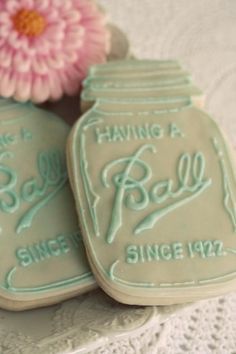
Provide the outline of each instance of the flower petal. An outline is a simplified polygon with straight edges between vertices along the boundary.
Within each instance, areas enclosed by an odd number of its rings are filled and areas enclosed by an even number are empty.
[[[51,6],[50,5],[50,1],[48,0],[34,0],[35,4],[35,8],[40,11],[42,11],[49,10]]]
[[[49,70],[49,69],[46,63],[43,59],[39,57],[36,57],[32,59],[32,69],[34,73],[42,75],[48,74]]]
[[[8,13],[8,16],[10,20],[11,15],[15,14],[21,7],[22,6],[19,0],[9,0],[5,2],[5,7]]]
[[[29,100],[30,100],[31,96],[31,75],[23,75],[17,80],[15,93],[14,98],[18,101],[25,102]]]
[[[8,42],[12,48],[17,49],[22,48],[23,46],[23,38],[21,37],[20,36],[16,31],[12,31],[9,35],[8,40]]]
[[[67,23],[79,23],[81,19],[81,15],[79,11],[74,9],[69,11],[68,11],[62,14],[62,18],[65,19]]]
[[[0,66],[4,68],[10,68],[12,64],[13,54],[12,50],[6,47],[4,47],[0,49]]]
[[[48,66],[49,64],[50,68],[55,69],[60,69],[64,67],[64,63],[63,58],[58,56],[59,55],[51,55],[51,56],[47,58]]]
[[[34,5],[34,0],[22,0],[18,1],[21,3],[21,8],[32,9],[34,8],[35,4]]]
[[[59,99],[61,98],[63,94],[63,90],[62,85],[61,78],[59,78],[59,75],[55,72],[50,72],[50,74],[48,78],[49,82],[50,92],[50,99],[54,101]]]
[[[16,82],[13,77],[13,75],[11,75],[9,71],[4,71],[4,69],[1,75],[0,86],[0,96],[7,97],[11,97],[14,95],[15,89],[15,82]]]
[[[14,56],[13,63],[14,69],[18,72],[22,73],[27,72],[30,70],[31,66],[31,62],[28,56],[24,55],[25,54],[21,52],[17,52]]]
[[[33,102],[37,103],[41,103],[47,100],[49,97],[50,92],[49,91],[49,86],[47,82],[43,77],[44,76],[35,76],[33,79],[32,90],[32,94],[31,98]]]
[[[0,24],[10,24],[11,22],[11,20],[9,14],[5,11],[1,11],[0,14]]]
[[[78,92],[80,84],[80,79],[78,73],[74,77],[74,72],[72,68],[71,68],[66,72],[61,72],[60,75],[63,87],[64,90],[66,94],[70,95],[74,95],[77,91]],[[69,74],[69,72],[71,69],[71,74]]]

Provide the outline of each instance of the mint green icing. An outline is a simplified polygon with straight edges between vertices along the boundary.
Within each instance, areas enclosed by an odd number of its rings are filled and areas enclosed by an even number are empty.
[[[33,107],[33,104],[31,102],[23,103],[22,103],[8,99],[2,98],[0,98],[0,113],[2,113],[11,110],[13,105],[14,105],[14,108],[21,107]]]
[[[56,237],[44,239],[36,242],[29,243],[29,241],[25,244],[23,244],[15,250],[15,255],[17,262],[20,267],[32,267],[37,263],[44,262],[51,258],[56,257],[63,256],[70,252],[74,249],[78,250],[81,245],[82,239],[80,235],[77,230],[77,232],[57,235]]]
[[[175,113],[180,112],[189,108],[193,106],[192,98],[188,97],[182,97],[164,98],[160,98],[150,97],[152,98],[139,100],[140,99],[132,99],[128,100],[124,99],[114,99],[110,100],[101,98],[97,99],[95,104],[91,110],[95,113],[107,117],[114,117],[125,116],[129,117],[142,116],[147,116],[154,115],[159,116],[163,114]],[[122,109],[120,107],[119,111],[106,111],[102,106],[107,104],[110,105],[121,105]],[[142,110],[142,105],[150,105],[156,105],[157,109],[153,110],[154,109],[148,110]],[[160,108],[158,109],[158,105],[164,105],[164,104],[172,106],[172,104],[183,104],[179,107]],[[140,105],[140,109],[136,111],[132,111],[132,104]],[[123,109],[126,108],[126,110]]]
[[[148,79],[144,81],[137,80],[126,80],[112,79],[109,81],[104,79],[104,80],[88,77],[84,82],[84,89],[93,90],[102,90],[131,89],[139,90],[147,88],[151,89],[152,88],[156,88],[160,87],[163,88],[171,86],[172,87],[180,85],[185,85],[192,84],[192,79],[191,75],[186,75],[184,76],[178,76],[170,78],[164,78],[166,79],[159,78],[158,80],[152,81],[152,79]]]
[[[161,91],[178,89],[191,87],[192,85],[191,81],[189,80],[179,80],[179,83],[176,79],[171,85],[171,83],[164,85],[163,85],[156,83],[152,83],[148,82],[142,85],[132,86],[124,86],[120,86],[116,85],[109,87],[98,85],[92,85],[89,87],[84,89],[83,97],[88,97],[94,93],[99,96],[99,93],[103,93],[106,92],[114,94],[117,92],[118,94],[126,92],[130,93],[143,92],[149,92],[150,90],[150,94],[154,91]]]
[[[120,277],[115,276],[115,269],[119,263],[119,260],[116,260],[111,266],[108,272],[108,275],[110,279],[119,283],[126,285],[131,285],[135,287],[142,287],[151,288],[155,287],[155,283],[139,282],[134,282],[126,281],[122,279],[118,278]]]
[[[48,204],[60,191],[66,184],[67,182],[67,176],[65,176],[65,178],[61,180],[52,192],[49,193],[41,200],[25,213],[23,217],[22,216],[18,223],[16,229],[17,234],[19,234],[25,229],[30,227],[32,223],[33,219],[40,210],[42,208]]]
[[[1,162],[3,159],[8,158],[13,158],[14,154],[13,153],[8,151],[3,151],[5,152],[0,152],[0,175],[5,183],[3,181],[0,187],[0,211],[2,212],[9,213],[13,213],[19,208],[20,202],[19,198],[16,193],[14,189],[16,187],[17,181],[17,173],[6,165]]]
[[[199,240],[192,242],[188,242],[187,247],[189,257],[192,258],[199,257],[205,259],[203,258],[216,257],[221,257],[226,255],[227,253],[226,254],[227,249],[224,249],[224,245],[222,240]]]
[[[174,199],[178,198],[186,192],[191,194],[187,194],[183,199],[175,201],[170,205],[158,209],[143,219],[135,228],[134,233],[139,234],[144,231],[153,228],[158,221],[169,213],[181,206],[188,203],[197,197],[207,188],[211,185],[212,181],[211,179],[205,179],[204,175],[205,171],[205,159],[202,153],[198,152],[192,157],[186,153],[180,156],[177,169],[178,183],[176,191],[173,191],[173,180],[162,181],[154,185],[150,194],[150,198],[154,203],[159,204],[163,203],[168,199],[174,200]],[[157,194],[160,189],[162,191],[161,195]],[[190,182],[190,174],[192,178],[192,182]]]
[[[11,112],[12,109],[16,110],[16,112],[13,117],[5,120],[0,120],[0,126],[9,125],[13,125],[20,120],[30,118],[28,117],[32,116],[36,108],[31,102],[23,103],[18,102],[8,99],[6,99],[0,98],[0,114],[8,112]],[[19,114],[18,112],[17,114],[17,108],[20,108],[21,110],[25,108],[25,109],[24,113]]]
[[[89,75],[93,75],[97,72],[104,72],[112,70],[120,71],[142,69],[147,70],[160,68],[161,69],[178,69],[182,68],[178,61],[174,60],[151,60],[146,59],[142,60],[133,60],[119,61],[115,61],[104,64],[97,65],[91,66],[89,71]]]
[[[145,189],[144,185],[152,176],[152,168],[140,158],[144,151],[148,150],[155,154],[156,150],[154,145],[142,145],[133,155],[115,160],[107,164],[102,171],[102,182],[105,188],[110,188],[108,181],[108,174],[110,170],[118,165],[124,165],[124,170],[118,174],[112,176],[112,180],[115,187],[115,194],[112,208],[111,219],[107,233],[106,239],[108,243],[112,243],[114,240],[118,231],[122,225],[122,221],[123,203],[128,208],[136,211],[145,209],[150,203],[161,204],[168,200],[172,200],[172,204],[158,209],[147,216],[134,228],[134,233],[138,234],[153,227],[160,219],[179,207],[191,201],[198,196],[207,188],[212,184],[212,179],[205,179],[205,158],[201,152],[196,153],[193,157],[186,153],[180,156],[177,167],[177,177],[178,183],[176,188],[172,179],[169,179],[155,183],[149,192]],[[142,178],[135,180],[131,173],[134,166],[137,166],[143,170]],[[137,201],[132,194],[133,191],[138,191],[140,197]],[[181,200],[177,199],[182,196]]]
[[[178,287],[190,285],[194,285],[196,283],[193,281],[184,281],[186,282],[181,282],[165,283],[160,283],[160,287],[163,288],[174,287]]]
[[[144,264],[142,263],[167,262],[179,261],[181,260],[191,258],[198,258],[221,257],[225,256],[229,252],[236,254],[236,250],[233,250],[228,248],[224,249],[224,245],[222,240],[201,240],[190,242],[184,242],[179,239],[178,241],[166,243],[160,242],[161,243],[130,244],[126,247],[125,252],[125,261],[127,264],[134,265],[139,263]]]
[[[141,125],[129,125],[131,124],[124,125],[108,125],[104,127],[96,127],[95,130],[96,141],[98,144],[107,143],[119,142],[126,141],[150,139],[162,139],[165,135],[169,135],[173,138],[177,136],[183,136],[180,129],[176,126],[174,127],[171,123],[166,131],[158,124],[152,124],[146,123]]]
[[[0,148],[4,148],[7,147],[7,146],[15,143],[15,136],[7,133],[3,134],[1,134],[0,137]]]
[[[21,131],[21,138],[25,141],[27,141],[32,140],[33,136],[31,132],[25,128],[22,128]]]
[[[118,164],[126,164],[123,172],[117,175],[112,178],[115,185],[115,194],[112,209],[111,219],[109,227],[107,233],[106,239],[109,244],[113,242],[115,238],[118,231],[122,225],[122,207],[126,192],[135,189],[140,193],[140,200],[136,201],[132,195],[126,198],[125,202],[127,207],[137,210],[143,209],[147,206],[148,202],[148,196],[146,191],[142,185],[151,178],[152,174],[151,168],[143,161],[139,157],[147,150],[154,153],[157,151],[153,145],[142,145],[133,155],[113,161],[105,166],[102,172],[102,180],[104,187],[108,188],[110,187],[107,181],[107,176],[111,168],[112,168]],[[130,175],[132,168],[136,165],[145,171],[141,180],[134,180]]]
[[[182,139],[185,135],[184,134],[178,126],[177,124],[173,123],[171,123],[170,126],[170,134],[171,138],[181,137]]]
[[[16,228],[18,234],[24,229],[30,227],[33,219],[42,207],[48,204],[64,186],[67,182],[67,174],[65,165],[62,159],[61,153],[57,151],[47,152],[42,152],[38,154],[38,171],[41,178],[41,186],[39,183],[37,178],[32,178],[22,183],[19,194],[16,189],[18,178],[17,171],[7,166],[1,162],[3,158],[7,157],[14,158],[14,153],[7,151],[0,153],[0,174],[0,175],[5,177],[5,184],[0,186],[0,196],[2,193],[2,197],[0,200],[0,211],[7,213],[14,213],[20,206],[24,202],[32,203],[40,199],[37,203],[27,211],[20,219]]]
[[[21,128],[18,134],[5,133],[0,134],[0,151],[12,147],[10,146],[18,143],[21,141],[28,141],[32,140],[33,137],[31,132],[28,130],[24,128]]]
[[[176,282],[170,283],[159,283],[159,284],[143,282],[137,282],[127,281],[116,276],[115,273],[115,269],[119,263],[119,260],[116,260],[111,266],[108,272],[108,275],[111,280],[117,283],[121,284],[125,286],[130,286],[138,288],[153,288],[178,287],[190,285],[194,285],[196,283],[193,281]]]
[[[234,229],[234,232],[236,232],[236,200],[231,187],[228,174],[226,165],[225,163],[223,151],[220,149],[218,140],[217,138],[213,138],[212,142],[215,150],[218,155],[219,159],[220,168],[221,168],[223,184],[224,192],[224,207],[230,218]]]
[[[24,288],[26,287],[15,287],[13,284],[13,279],[12,279],[18,268],[14,267],[6,274],[5,283],[5,284],[0,286],[0,288],[7,290],[8,292],[15,293],[32,293],[47,292],[48,290],[60,288],[63,286],[71,286],[86,281],[86,282],[93,279],[93,276],[91,272],[84,273],[81,275],[69,278],[70,279],[65,279],[61,281],[54,282],[47,284],[39,286],[30,287]]]
[[[213,283],[220,280],[222,281],[226,280],[225,281],[229,278],[231,278],[235,276],[236,274],[235,270],[234,272],[230,272],[226,273],[223,275],[222,276],[209,278],[210,279],[199,280],[199,284],[208,284]]]
[[[96,212],[97,205],[100,199],[100,197],[94,192],[88,171],[88,164],[86,156],[86,152],[85,143],[86,138],[84,132],[89,128],[96,124],[102,123],[102,119],[95,118],[91,118],[93,119],[90,119],[84,124],[81,135],[80,148],[80,149],[82,155],[82,159],[81,157],[80,162],[81,170],[83,175],[83,179],[85,184],[85,191],[88,203],[90,213],[93,223],[95,234],[98,238],[100,235],[97,216],[97,210]]]

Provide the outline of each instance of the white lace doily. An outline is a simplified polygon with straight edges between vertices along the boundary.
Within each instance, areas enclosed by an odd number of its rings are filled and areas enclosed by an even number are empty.
[[[102,346],[97,350],[88,354],[236,354],[236,294],[229,294],[228,296],[207,300],[201,301],[190,306],[182,309],[175,313],[173,313],[167,321],[160,321],[156,323],[150,328],[144,331],[140,335],[127,339],[118,341],[114,341],[108,346]]]
[[[160,338],[157,342],[153,353],[164,354],[184,354],[188,353],[195,354],[232,354],[236,352],[236,294],[231,294],[227,296],[200,302],[194,306],[191,310],[185,311],[179,314],[166,323],[160,333]]]
[[[120,304],[108,297],[100,289],[78,297],[50,307],[16,313],[2,310],[0,310],[0,354],[58,354],[113,353],[135,353],[139,353],[140,348],[151,345],[155,342],[157,329],[169,318],[175,313],[182,310],[183,306],[144,307],[136,306],[128,306]],[[151,336],[152,331],[154,336],[151,343]]]

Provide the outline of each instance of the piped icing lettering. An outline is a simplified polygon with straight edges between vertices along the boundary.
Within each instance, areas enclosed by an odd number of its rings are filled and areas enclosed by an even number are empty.
[[[105,143],[110,143],[127,141],[138,140],[142,140],[149,139],[147,140],[156,139],[160,139],[165,136],[169,136],[172,138],[179,138],[184,137],[184,133],[180,130],[182,129],[176,125],[177,124],[172,123],[167,126],[162,126],[158,124],[153,124],[145,123],[139,126],[135,125],[126,125],[122,126],[118,125],[112,126],[111,125],[103,127],[97,127],[94,129],[94,133],[96,140],[98,144]]]
[[[227,255],[227,251],[224,247],[222,240],[200,240],[193,242],[188,242],[184,243],[179,241],[168,244],[164,243],[146,244],[141,245],[129,244],[126,248],[125,257],[126,263],[130,265],[134,265],[139,263],[154,262],[171,262],[175,261],[180,262],[186,258],[198,258],[207,260],[209,258],[220,257],[224,257]]]
[[[20,182],[17,171],[7,166],[7,164],[1,161],[5,158],[14,158],[13,153],[6,151],[0,154],[0,171],[1,179],[5,179],[6,183],[0,186],[0,211],[3,213],[15,213],[21,206],[21,204],[25,202],[34,205],[28,209],[20,219],[16,227],[17,234],[21,233],[26,228],[30,227],[34,218],[42,207],[46,206],[57,194],[64,186],[67,181],[67,174],[65,164],[59,151],[42,152],[38,154],[37,160],[38,176],[34,177],[22,182],[20,186],[17,184]],[[19,187],[20,192],[16,193]]]
[[[32,140],[32,133],[28,130],[25,128],[21,128],[18,134],[12,134],[7,132],[7,131],[0,134],[0,151],[3,150],[7,149],[8,146],[16,144],[21,142],[22,141],[26,142]]]
[[[54,238],[47,239],[35,244],[29,245],[16,249],[15,254],[19,265],[23,267],[27,267],[32,265],[36,263],[42,262],[53,257],[59,257],[64,255],[70,252],[74,249],[76,249],[81,245],[82,239],[78,232],[75,232],[71,234],[63,234],[59,235]]]
[[[190,202],[204,192],[204,190],[210,186],[213,181],[205,176],[205,159],[202,153],[198,152],[191,156],[187,153],[184,153],[179,157],[177,165],[177,183],[171,178],[159,181],[154,183],[149,191],[146,190],[145,183],[150,180],[153,175],[151,167],[144,160],[142,156],[145,151],[158,154],[154,145],[142,145],[133,155],[115,160],[107,164],[102,172],[102,181],[105,188],[110,188],[108,177],[111,170],[111,179],[115,187],[113,203],[112,207],[111,220],[106,239],[109,244],[113,242],[119,229],[122,225],[122,221],[123,205],[132,210],[137,211],[145,209],[151,203],[159,205],[169,201],[168,206],[160,207],[148,215],[134,227],[134,234],[139,234],[148,229],[153,228],[160,219],[181,206]],[[139,167],[142,173],[142,178],[136,180],[132,175],[132,168]],[[116,175],[112,175],[112,170],[118,165],[123,165],[124,167],[122,171]],[[139,192],[139,197],[135,198],[133,191]],[[155,160],[158,166],[158,155]]]

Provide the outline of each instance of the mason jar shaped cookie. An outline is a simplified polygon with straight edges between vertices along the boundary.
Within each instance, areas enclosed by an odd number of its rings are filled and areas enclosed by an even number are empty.
[[[95,282],[86,259],[81,237],[78,231],[78,225],[73,196],[69,185],[65,157],[65,145],[69,130],[67,124],[53,114],[37,108],[30,103],[22,104],[6,99],[0,99],[0,212],[1,216],[0,227],[1,246],[0,251],[1,266],[0,273],[0,307],[15,310],[25,309],[52,304],[95,287]]]
[[[208,114],[193,105],[190,99],[180,99],[176,101],[172,100],[163,102],[97,102],[94,107],[76,123],[69,138],[67,151],[70,176],[74,191],[81,230],[91,267],[99,285],[113,298],[123,303],[139,305],[161,305],[182,303],[219,295],[236,289],[236,219],[235,204],[236,200],[235,167],[229,146],[216,123]]]

